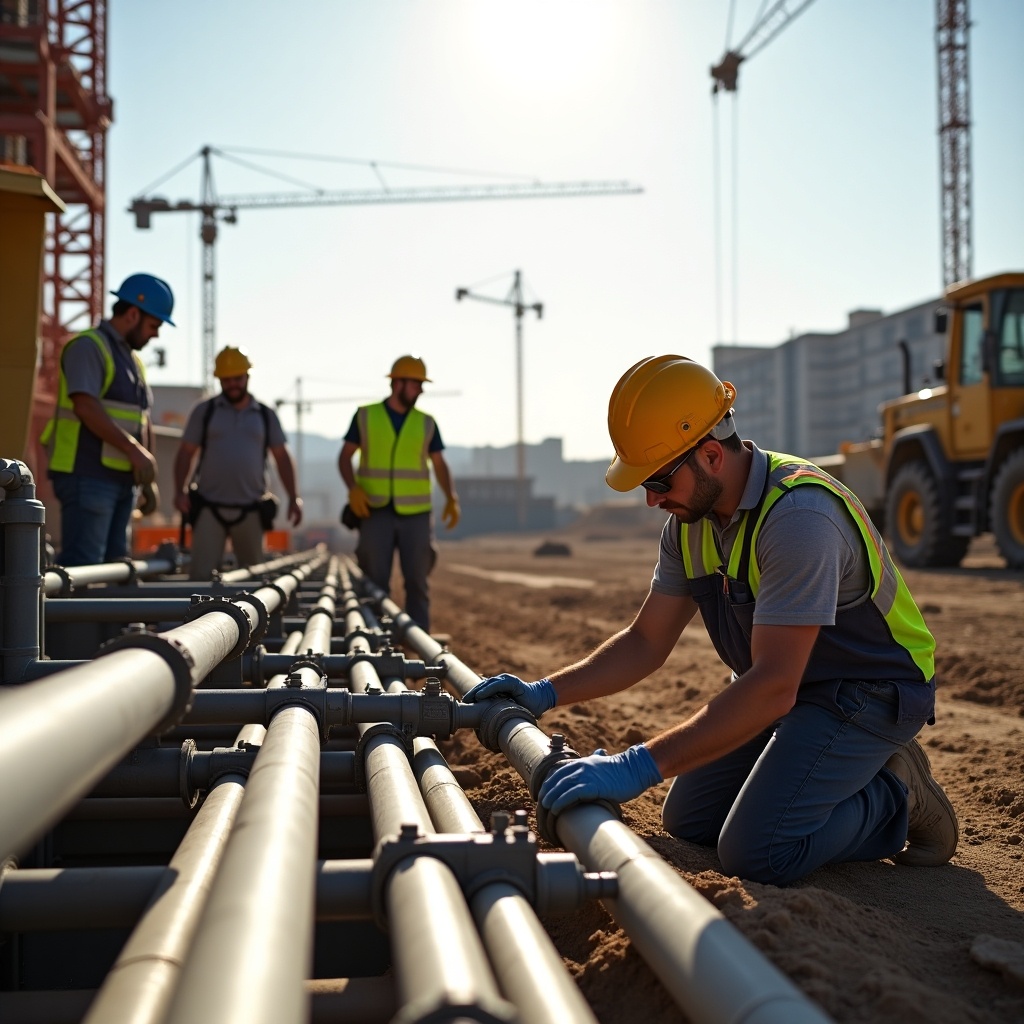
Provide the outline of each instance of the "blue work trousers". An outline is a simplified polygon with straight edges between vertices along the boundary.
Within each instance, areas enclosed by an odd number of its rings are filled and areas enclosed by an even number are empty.
[[[127,530],[136,501],[136,494],[131,475],[126,473],[123,481],[73,474],[63,474],[52,477],[54,492],[61,505],[61,550],[57,558],[58,564],[65,566],[91,565],[123,559],[128,553]]]
[[[376,585],[389,594],[394,555],[397,550],[405,591],[405,610],[420,627],[429,632],[430,626],[429,574],[436,560],[436,550],[433,543],[432,514],[428,512],[406,515],[397,513],[390,507],[372,510],[369,516],[361,521],[356,552],[359,567]]]
[[[728,755],[675,779],[663,806],[664,828],[676,837],[717,849],[725,873],[754,881],[785,886],[825,864],[890,857],[904,848],[908,825],[906,793],[900,780],[883,766],[889,756],[915,736],[931,715],[927,701],[910,701],[901,715],[899,686],[889,681],[834,680],[801,686],[795,707],[771,728]]]

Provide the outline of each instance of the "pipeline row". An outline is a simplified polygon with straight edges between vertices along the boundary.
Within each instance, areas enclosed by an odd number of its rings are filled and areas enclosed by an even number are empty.
[[[26,471],[0,462],[3,603],[0,776],[20,783],[0,790],[0,944],[9,936],[29,950],[36,937],[79,929],[128,935],[96,987],[36,983],[0,972],[0,1019],[5,1021],[174,1022],[354,1020],[592,1023],[596,1021],[540,921],[600,899],[687,1016],[695,1022],[818,1023],[828,1019],[605,805],[581,804],[553,818],[538,811],[538,831],[563,853],[542,852],[523,809],[500,811],[483,823],[434,742],[468,727],[516,768],[534,796],[551,767],[576,755],[559,736],[546,736],[526,710],[506,699],[468,706],[458,701],[480,678],[360,574],[356,565],[315,550],[221,577],[200,593],[153,565],[77,570],[42,574],[34,490]],[[46,861],[56,829],[151,826],[157,818],[182,831],[165,862],[64,865]],[[347,924],[387,936],[389,973],[360,977],[352,967],[357,950],[319,938]],[[46,631],[107,623],[120,632],[91,657],[47,659]],[[327,827],[346,839],[346,856],[322,856]],[[10,579],[17,613],[8,620]]]

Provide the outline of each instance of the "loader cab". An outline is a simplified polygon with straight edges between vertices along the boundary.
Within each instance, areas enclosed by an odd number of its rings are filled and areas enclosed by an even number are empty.
[[[1005,274],[987,280],[955,286],[949,290],[949,340],[946,370],[949,389],[950,457],[957,460],[986,458],[1000,425],[1024,414],[1024,303],[1024,274]]]

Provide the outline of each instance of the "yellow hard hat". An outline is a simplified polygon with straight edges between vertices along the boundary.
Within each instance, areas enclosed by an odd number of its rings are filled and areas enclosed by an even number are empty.
[[[713,372],[684,356],[664,355],[640,360],[622,376],[612,393],[609,403],[608,426],[616,454],[606,473],[606,481],[613,489],[624,492],[633,489],[658,470],[694,446],[725,417],[734,404],[736,393],[732,383],[720,381]]]
[[[248,373],[252,365],[249,359],[243,351],[235,347],[228,346],[221,350],[217,355],[215,360],[214,377],[221,378],[240,376]]]
[[[393,379],[398,378],[410,379],[422,382],[432,382],[426,375],[425,363],[421,358],[411,355],[404,355],[396,359],[388,376]]]

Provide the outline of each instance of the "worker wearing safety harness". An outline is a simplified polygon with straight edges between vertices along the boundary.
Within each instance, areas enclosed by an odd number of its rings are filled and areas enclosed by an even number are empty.
[[[272,455],[282,484],[289,497],[287,520],[294,527],[300,526],[303,515],[302,500],[298,494],[294,463],[276,411],[258,401],[248,390],[251,361],[241,349],[228,345],[215,357],[214,374],[220,383],[221,393],[196,405],[190,412],[174,463],[175,505],[185,521],[192,525],[191,580],[209,580],[220,566],[229,537],[237,566],[243,569],[263,561],[263,533],[271,528],[277,511],[277,498],[267,489],[267,454]]]
[[[61,353],[57,403],[54,414],[40,438],[48,454],[48,473],[61,506],[61,548],[57,563],[68,566],[96,564],[121,559],[128,554],[127,528],[137,500],[145,515],[155,510],[158,502],[155,481],[156,468],[149,417],[152,402],[139,352],[157,335],[163,323],[172,325],[173,295],[165,280],[141,273],[129,276],[113,294],[117,297],[110,319],[68,340]]]
[[[610,398],[608,424],[616,454],[605,479],[618,492],[644,487],[648,505],[669,513],[649,594],[634,621],[586,658],[534,683],[503,673],[473,687],[465,701],[508,695],[538,716],[557,704],[571,704],[623,690],[659,669],[697,612],[734,680],[691,718],[617,755],[601,752],[557,765],[542,783],[538,800],[554,815],[580,801],[624,801],[673,776],[663,810],[664,827],[680,839],[716,847],[725,872],[764,883],[787,884],[828,863],[889,858],[905,864],[936,865],[948,862],[959,840],[956,815],[915,736],[934,716],[934,641],[883,542],[855,495],[823,471],[799,458],[762,450],[737,436],[732,410],[736,395],[734,387],[684,356],[668,355],[644,359],[625,372]]]
[[[442,453],[444,446],[434,418],[414,407],[425,382],[430,382],[422,359],[406,354],[395,361],[390,372],[391,394],[382,402],[357,409],[339,454],[338,469],[350,495],[343,522],[353,522],[347,511],[353,514],[359,535],[356,553],[359,566],[376,585],[389,594],[394,554],[397,549],[406,592],[405,609],[424,630],[430,629],[429,574],[437,557],[433,540],[430,465],[447,500],[442,516],[448,529],[453,529],[460,519],[460,507],[448,466]],[[358,469],[353,468],[353,455],[360,451]]]

